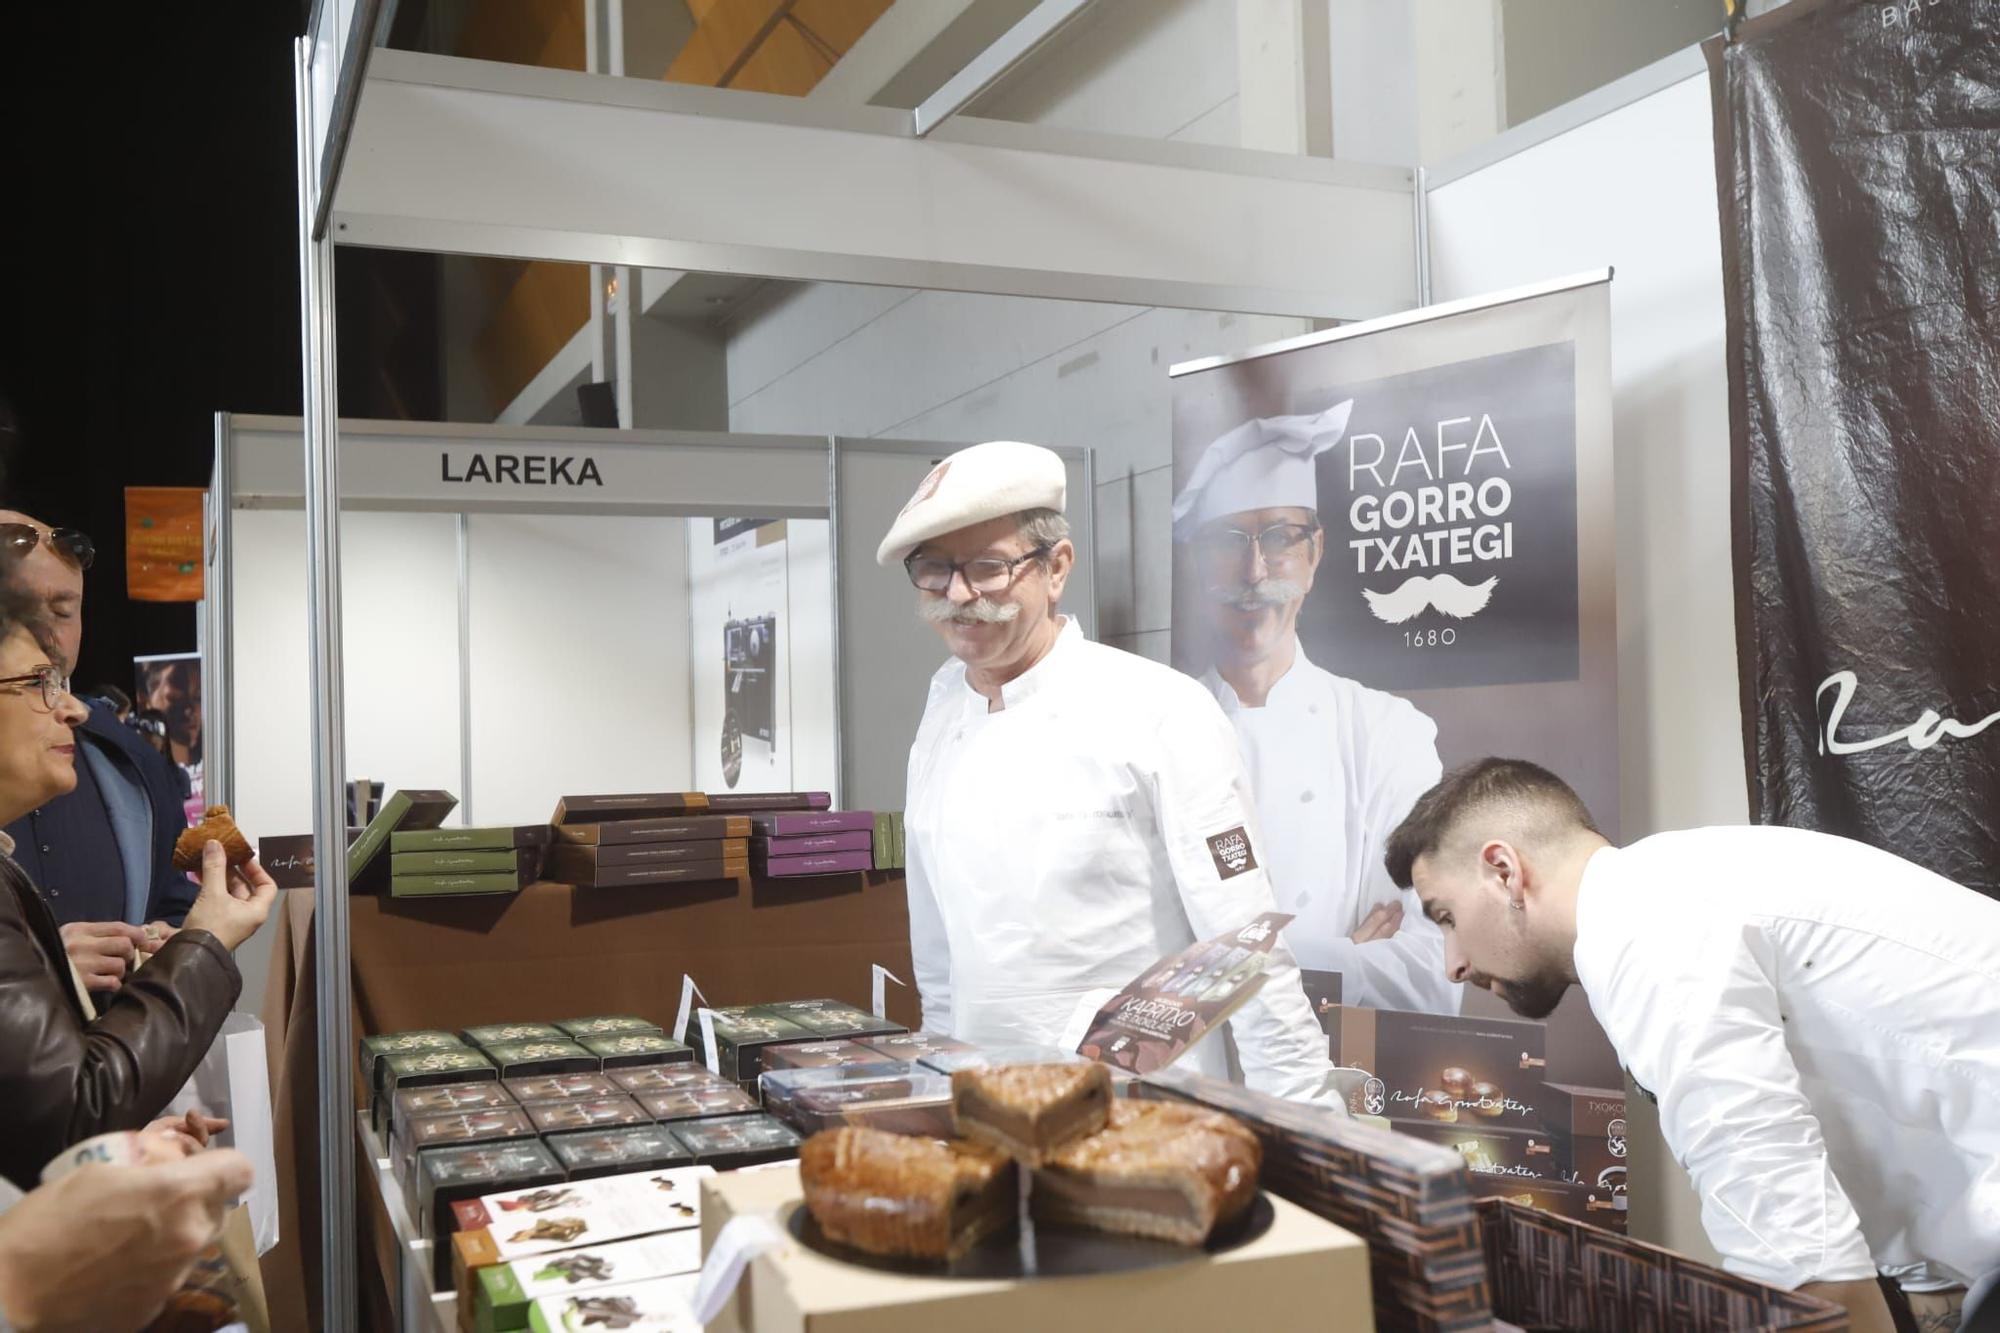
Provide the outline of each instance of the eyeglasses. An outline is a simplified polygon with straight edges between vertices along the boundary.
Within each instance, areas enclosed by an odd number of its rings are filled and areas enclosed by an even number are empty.
[[[953,562],[938,557],[913,554],[904,560],[906,571],[913,585],[920,590],[935,593],[945,593],[950,588],[955,575],[962,575],[969,589],[976,594],[992,593],[1004,590],[1013,583],[1020,565],[1047,555],[1053,548],[1047,545],[1040,545],[1015,558],[983,557],[965,562]]]
[[[70,694],[70,678],[53,665],[46,665],[31,673],[9,677],[0,678],[0,687],[15,687],[34,684],[39,686],[44,704],[51,712],[57,708],[64,697]]]
[[[95,547],[88,535],[76,529],[60,528],[48,531],[47,540],[51,550],[81,571],[87,571],[94,561]],[[17,558],[27,557],[44,537],[41,530],[26,523],[0,523],[0,551]]]
[[[1193,554],[1202,565],[1209,568],[1235,570],[1249,564],[1253,548],[1261,554],[1266,565],[1277,565],[1298,554],[1299,548],[1320,530],[1317,524],[1280,523],[1266,527],[1254,533],[1233,529],[1224,529],[1204,533],[1192,542]]]

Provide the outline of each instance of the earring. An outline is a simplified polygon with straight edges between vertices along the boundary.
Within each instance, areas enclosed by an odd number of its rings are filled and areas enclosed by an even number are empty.
[[[1524,910],[1524,903],[1520,901],[1516,901],[1510,900],[1509,906],[1511,910],[1520,911]]]

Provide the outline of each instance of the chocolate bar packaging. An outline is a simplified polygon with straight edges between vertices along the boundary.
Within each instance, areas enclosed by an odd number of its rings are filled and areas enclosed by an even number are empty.
[[[516,1105],[516,1101],[500,1084],[493,1082],[448,1084],[424,1088],[411,1088],[398,1093],[391,1105],[388,1117],[391,1143],[396,1154],[407,1155],[407,1124],[413,1118],[444,1113],[506,1109]]]
[[[872,853],[865,851],[858,851],[803,855],[752,855],[751,865],[759,875],[776,878],[857,873],[873,869]]]
[[[1582,1138],[1622,1137],[1625,1112],[1625,1098],[1622,1089],[1605,1089],[1550,1083],[1545,1088],[1542,1107],[1542,1122],[1549,1132]]]
[[[533,1333],[568,1333],[572,1330],[613,1329],[634,1333],[700,1333],[702,1326],[694,1317],[691,1303],[693,1280],[686,1277],[670,1277],[635,1283],[600,1287],[584,1293],[543,1297],[530,1306],[528,1329]]]
[[[924,1059],[934,1054],[957,1053],[969,1053],[976,1049],[971,1045],[953,1038],[923,1031],[879,1035],[854,1039],[858,1044],[890,1060],[913,1062]]]
[[[880,1053],[851,1040],[835,1039],[773,1047],[765,1052],[762,1063],[765,1072],[784,1069],[824,1069],[855,1066],[878,1066],[888,1063]]]
[[[547,1133],[648,1123],[651,1118],[630,1095],[622,1093],[614,1096],[573,1101],[539,1102],[526,1105],[522,1109],[536,1130]]]
[[[1341,1011],[1338,1063],[1368,1070],[1373,1077],[1355,1093],[1351,1112],[1403,1121],[1530,1129],[1542,1127],[1546,1027],[1541,1022],[1345,1007]]]
[[[756,1099],[735,1085],[720,1087],[694,1087],[636,1093],[638,1103],[654,1121],[667,1122],[754,1112],[759,1109]]]
[[[587,1039],[630,1033],[662,1033],[663,1029],[660,1025],[636,1016],[626,1015],[606,1015],[559,1021],[553,1025],[569,1038],[580,1042]]]
[[[405,1142],[412,1156],[430,1148],[479,1144],[534,1137],[536,1130],[522,1107],[510,1106],[471,1110],[442,1112],[412,1117],[405,1126]]]
[[[420,1030],[398,1033],[380,1034],[363,1038],[359,1045],[362,1084],[369,1090],[371,1123],[386,1122],[386,1117],[380,1110],[382,1077],[387,1068],[379,1063],[382,1056],[430,1050],[467,1050],[466,1044],[456,1034],[440,1030]]]
[[[718,1119],[708,1119],[680,1122],[673,1126],[674,1134],[690,1152],[697,1163],[722,1171],[797,1157],[802,1138],[788,1126],[765,1113]]]
[[[463,1034],[466,1041],[483,1049],[489,1046],[534,1041],[553,1041],[568,1040],[567,1035],[555,1026],[545,1023],[503,1023],[483,1025],[466,1029]]]
[[[691,815],[682,817],[654,819],[622,819],[608,822],[564,825],[554,829],[555,840],[562,843],[603,849],[630,844],[653,844],[687,841],[708,843],[748,839],[752,832],[749,817],[741,815]]]
[[[720,839],[622,843],[606,845],[565,845],[555,857],[563,866],[581,874],[598,874],[630,866],[669,865],[688,863],[746,863],[750,858],[750,844],[748,839]]]
[[[570,1101],[618,1095],[622,1090],[607,1076],[597,1071],[507,1078],[502,1085],[518,1102],[525,1104],[547,1101]]]
[[[692,1157],[665,1125],[644,1124],[549,1134],[544,1141],[572,1179],[579,1180],[692,1164]]]
[[[703,1064],[684,1064],[619,1069],[606,1071],[606,1075],[617,1088],[634,1094],[697,1088],[734,1089],[736,1084],[709,1071]]]
[[[376,1065],[381,1091],[373,1126],[379,1135],[389,1130],[388,1112],[398,1092],[414,1088],[429,1087],[450,1083],[493,1082],[499,1077],[498,1068],[482,1053],[462,1046],[454,1049],[420,1050],[380,1057]]]
[[[445,828],[422,830],[402,829],[391,834],[390,847],[392,855],[417,852],[508,851],[549,846],[554,830],[547,824],[512,826]]]
[[[646,1065],[691,1062],[695,1053],[691,1048],[660,1033],[622,1033],[603,1037],[582,1039],[579,1044],[599,1059],[601,1067],[607,1070]]]
[[[760,1080],[766,1111],[806,1135],[845,1125],[863,1126],[888,1132],[947,1138],[955,1136],[950,1077],[920,1067],[872,1065],[839,1069],[769,1071]]]
[[[460,1230],[488,1232],[493,1262],[507,1262],[560,1250],[700,1226],[701,1181],[714,1173],[709,1167],[698,1165],[611,1176],[537,1188],[493,1193],[454,1205],[452,1214]]]
[[[1077,1049],[1083,1056],[1136,1076],[1166,1067],[1246,1001],[1260,983],[1279,933],[1293,918],[1287,913],[1263,913],[1235,929],[1192,944],[1154,964],[1134,978],[1098,1010]]]
[[[600,1059],[576,1043],[565,1039],[532,1040],[492,1045],[484,1048],[489,1058],[499,1069],[503,1078],[575,1072],[594,1072],[601,1068]]]
[[[1459,1151],[1472,1173],[1541,1181],[1564,1180],[1568,1167],[1566,1156],[1558,1152],[1553,1136],[1538,1128],[1511,1129],[1462,1121],[1452,1124],[1393,1121],[1393,1131],[1410,1135]]]
[[[562,1181],[565,1173],[559,1161],[538,1138],[473,1146],[435,1148],[419,1153],[416,1169],[419,1197],[415,1218],[423,1238],[434,1239],[448,1234],[452,1228],[452,1204],[512,1189],[528,1189]]]
[[[870,830],[851,831],[785,836],[757,836],[751,849],[766,857],[777,857],[867,852],[873,861],[874,835]]]
[[[427,851],[391,852],[392,878],[433,875],[485,875],[497,873],[515,874],[530,860],[538,863],[539,856],[524,857],[520,851],[512,849],[441,849]]]
[[[826,998],[770,1003],[757,1007],[760,1011],[794,1024],[822,1038],[858,1038],[899,1033],[905,1030],[903,1026],[841,1001]]]
[[[492,872],[459,874],[425,873],[411,874],[398,872],[389,880],[390,895],[397,898],[473,896],[517,893],[536,880],[538,870],[523,867],[518,869]]]
[[[564,1309],[550,1328],[567,1331],[569,1324],[559,1321],[573,1315],[588,1318],[581,1300],[607,1288],[621,1291],[632,1284],[677,1279],[669,1289],[685,1302],[691,1300],[701,1262],[700,1233],[688,1230],[559,1252],[539,1258],[480,1268],[474,1288],[469,1327],[476,1333],[516,1333],[529,1327],[532,1305],[543,1300],[563,1302]],[[644,1327],[624,1324],[629,1306],[620,1302],[616,1320],[607,1315],[589,1328]],[[628,1311],[636,1318],[640,1308],[636,1295]],[[570,1297],[579,1298],[575,1311],[568,1308]]]
[[[704,1049],[701,1055],[721,1077],[739,1082],[753,1079],[760,1070],[762,1049],[776,1044],[814,1040],[823,1035],[760,1007],[743,1006],[713,1010],[710,1019],[716,1046],[713,1060],[707,1060],[709,1053]],[[692,1031],[698,1034],[701,1030],[697,1024]]]
[[[831,804],[828,793],[725,793],[671,792],[570,796],[562,796],[551,822],[558,826],[614,821],[671,819],[696,815],[740,814],[771,811],[825,811]]]
[[[848,832],[872,832],[874,827],[874,813],[865,811],[839,811],[821,810],[810,812],[779,812],[752,814],[751,824],[755,834],[765,838],[818,835]]]
[[[601,865],[579,854],[588,849],[565,845],[553,848],[544,871],[551,881],[582,887],[623,887],[685,883],[702,883],[738,877],[748,873],[748,858],[731,860],[717,859],[683,860],[659,864]]]

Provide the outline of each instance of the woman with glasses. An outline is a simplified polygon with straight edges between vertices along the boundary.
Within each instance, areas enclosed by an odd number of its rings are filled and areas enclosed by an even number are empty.
[[[208,1049],[240,992],[241,980],[231,954],[263,923],[275,898],[275,885],[253,860],[241,873],[227,871],[219,846],[211,842],[204,860],[201,891],[183,926],[98,1012],[67,958],[56,922],[36,887],[9,855],[0,854],[0,1117],[0,1176],[31,1189],[43,1165],[66,1146],[100,1132],[144,1127],[178,1093]],[[47,629],[20,595],[0,587],[0,823],[10,822],[76,785],[76,728],[87,710],[71,693]]]

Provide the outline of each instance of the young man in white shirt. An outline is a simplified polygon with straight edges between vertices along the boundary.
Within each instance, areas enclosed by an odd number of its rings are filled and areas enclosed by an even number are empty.
[[[1828,835],[1783,827],[1719,827],[1660,834],[1619,849],[1599,834],[1578,796],[1554,774],[1527,762],[1489,758],[1454,771],[1423,797],[1390,839],[1387,868],[1399,884],[1413,885],[1445,939],[1447,974],[1493,991],[1525,1017],[1546,1017],[1571,984],[1580,986],[1634,1081],[1658,1100],[1664,1137],[1701,1194],[1704,1226],[1730,1271],[1840,1302],[1859,1333],[1893,1329],[1888,1299],[1949,1307],[1973,1284],[1978,1298],[2000,1269],[2000,904],[1877,848]]]

